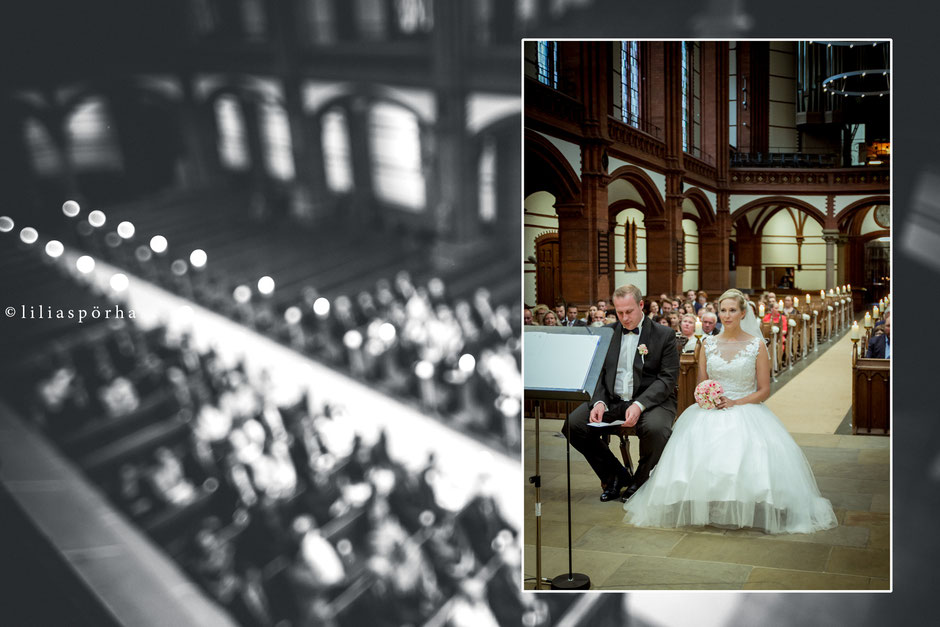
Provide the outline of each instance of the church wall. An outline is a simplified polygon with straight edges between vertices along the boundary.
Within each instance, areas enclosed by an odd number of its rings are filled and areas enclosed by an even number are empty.
[[[638,209],[627,209],[618,213],[616,217],[617,226],[614,231],[614,236],[615,282],[615,286],[627,284],[636,285],[645,295],[647,282],[646,278],[647,264],[646,231],[644,224],[644,214]],[[631,218],[637,226],[637,271],[625,271],[626,244],[625,237],[625,226]]]
[[[538,236],[550,231],[558,232],[558,220],[554,205],[555,199],[553,195],[547,192],[537,192],[528,196],[524,202],[524,247],[523,252],[524,264],[524,303],[531,305],[535,305],[536,279],[536,264],[528,260],[530,257],[535,258],[535,241]]]
[[[772,42],[770,46],[769,59],[769,152],[796,152],[798,148],[798,136],[795,113],[796,42]]]
[[[795,226],[788,212],[780,211],[771,218],[763,229],[762,248],[762,264],[761,279],[765,276],[764,269],[770,266],[798,266],[798,260],[802,261],[802,269],[795,270],[795,280],[797,288],[809,291],[817,291],[825,287],[826,250],[822,235],[822,227],[814,220],[807,220],[804,226],[804,239],[799,258],[797,247]],[[769,290],[774,286],[763,285]]]
[[[682,289],[684,291],[691,289],[699,290],[699,242],[698,225],[693,220],[685,219],[682,222],[685,238],[685,270],[683,274]]]

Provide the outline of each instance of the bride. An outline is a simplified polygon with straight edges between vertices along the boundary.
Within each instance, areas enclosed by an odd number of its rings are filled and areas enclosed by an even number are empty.
[[[717,336],[705,336],[698,371],[698,382],[710,378],[721,383],[724,392],[717,409],[703,409],[694,403],[680,415],[660,460],[648,480],[624,505],[626,523],[646,527],[714,526],[735,528],[750,527],[770,533],[810,533],[838,525],[830,502],[821,496],[806,457],[778,418],[763,403],[770,395],[769,356],[752,307],[741,292],[731,288],[719,298],[719,310],[723,331]]]

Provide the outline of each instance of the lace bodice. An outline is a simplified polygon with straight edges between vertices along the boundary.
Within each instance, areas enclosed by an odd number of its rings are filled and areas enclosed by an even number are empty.
[[[709,378],[719,382],[723,388],[727,397],[731,399],[738,399],[753,393],[757,390],[756,379],[756,358],[760,349],[761,339],[753,336],[750,340],[732,341],[721,340],[718,336],[707,336],[704,340],[704,348],[706,356],[706,367]]]

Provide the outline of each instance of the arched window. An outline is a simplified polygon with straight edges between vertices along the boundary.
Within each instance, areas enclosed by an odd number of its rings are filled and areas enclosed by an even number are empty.
[[[433,6],[430,0],[395,0],[394,5],[397,24],[399,31],[406,35],[424,34],[431,32],[433,25]]]
[[[321,130],[321,137],[327,187],[334,193],[345,193],[351,191],[353,184],[353,180],[348,123],[345,111],[338,107],[333,107],[322,115]]]
[[[388,27],[386,9],[384,0],[355,0],[355,14],[358,31],[362,39],[372,41],[387,39]]]
[[[426,198],[425,182],[422,165],[420,128],[417,117],[414,113],[401,106],[389,103],[376,103],[371,110],[369,117],[369,142],[372,161],[372,179],[377,199],[414,211],[420,211],[425,208]]]
[[[304,16],[307,27],[304,31],[310,43],[317,45],[329,45],[335,43],[337,39],[337,32],[336,15],[332,0],[306,0]]]
[[[240,0],[240,14],[243,31],[246,37],[250,41],[262,41],[266,38],[267,30],[267,17],[263,0]]]
[[[293,180],[295,173],[289,122],[285,108],[276,102],[266,102],[260,107],[262,139],[264,147],[264,160],[267,171],[274,177],[281,180]]]
[[[558,49],[557,42],[549,41],[539,41],[537,48],[537,79],[544,84],[556,89],[558,88]]]
[[[220,160],[224,168],[234,170],[245,170],[250,167],[251,161],[247,140],[242,107],[236,98],[229,94],[221,95],[216,101],[215,105],[218,133],[218,148]]]
[[[701,61],[701,42],[682,42],[682,126],[683,150],[701,158],[701,118],[702,96]]]
[[[496,143],[494,138],[487,136],[484,140],[479,162],[479,177],[478,184],[479,202],[478,209],[481,222],[486,223],[491,223],[495,221],[497,210],[497,173],[496,169],[497,157]]]
[[[120,170],[123,166],[122,156],[108,106],[102,97],[89,97],[77,106],[70,115],[66,124],[67,142],[73,164],[80,170]]]
[[[34,118],[30,117],[25,120],[23,128],[24,140],[33,170],[39,177],[53,176],[59,173],[61,168],[61,159],[58,150],[47,129]]]
[[[621,69],[621,106],[620,117],[626,123],[639,128],[640,108],[640,80],[639,57],[639,41],[621,41],[620,65]]]

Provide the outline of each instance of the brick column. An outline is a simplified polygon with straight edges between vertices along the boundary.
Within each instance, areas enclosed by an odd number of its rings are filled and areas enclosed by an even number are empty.
[[[720,292],[730,287],[728,278],[729,268],[730,215],[728,203],[729,194],[724,191],[718,193],[718,204],[715,222],[700,229],[700,289],[706,290],[710,294]]]

